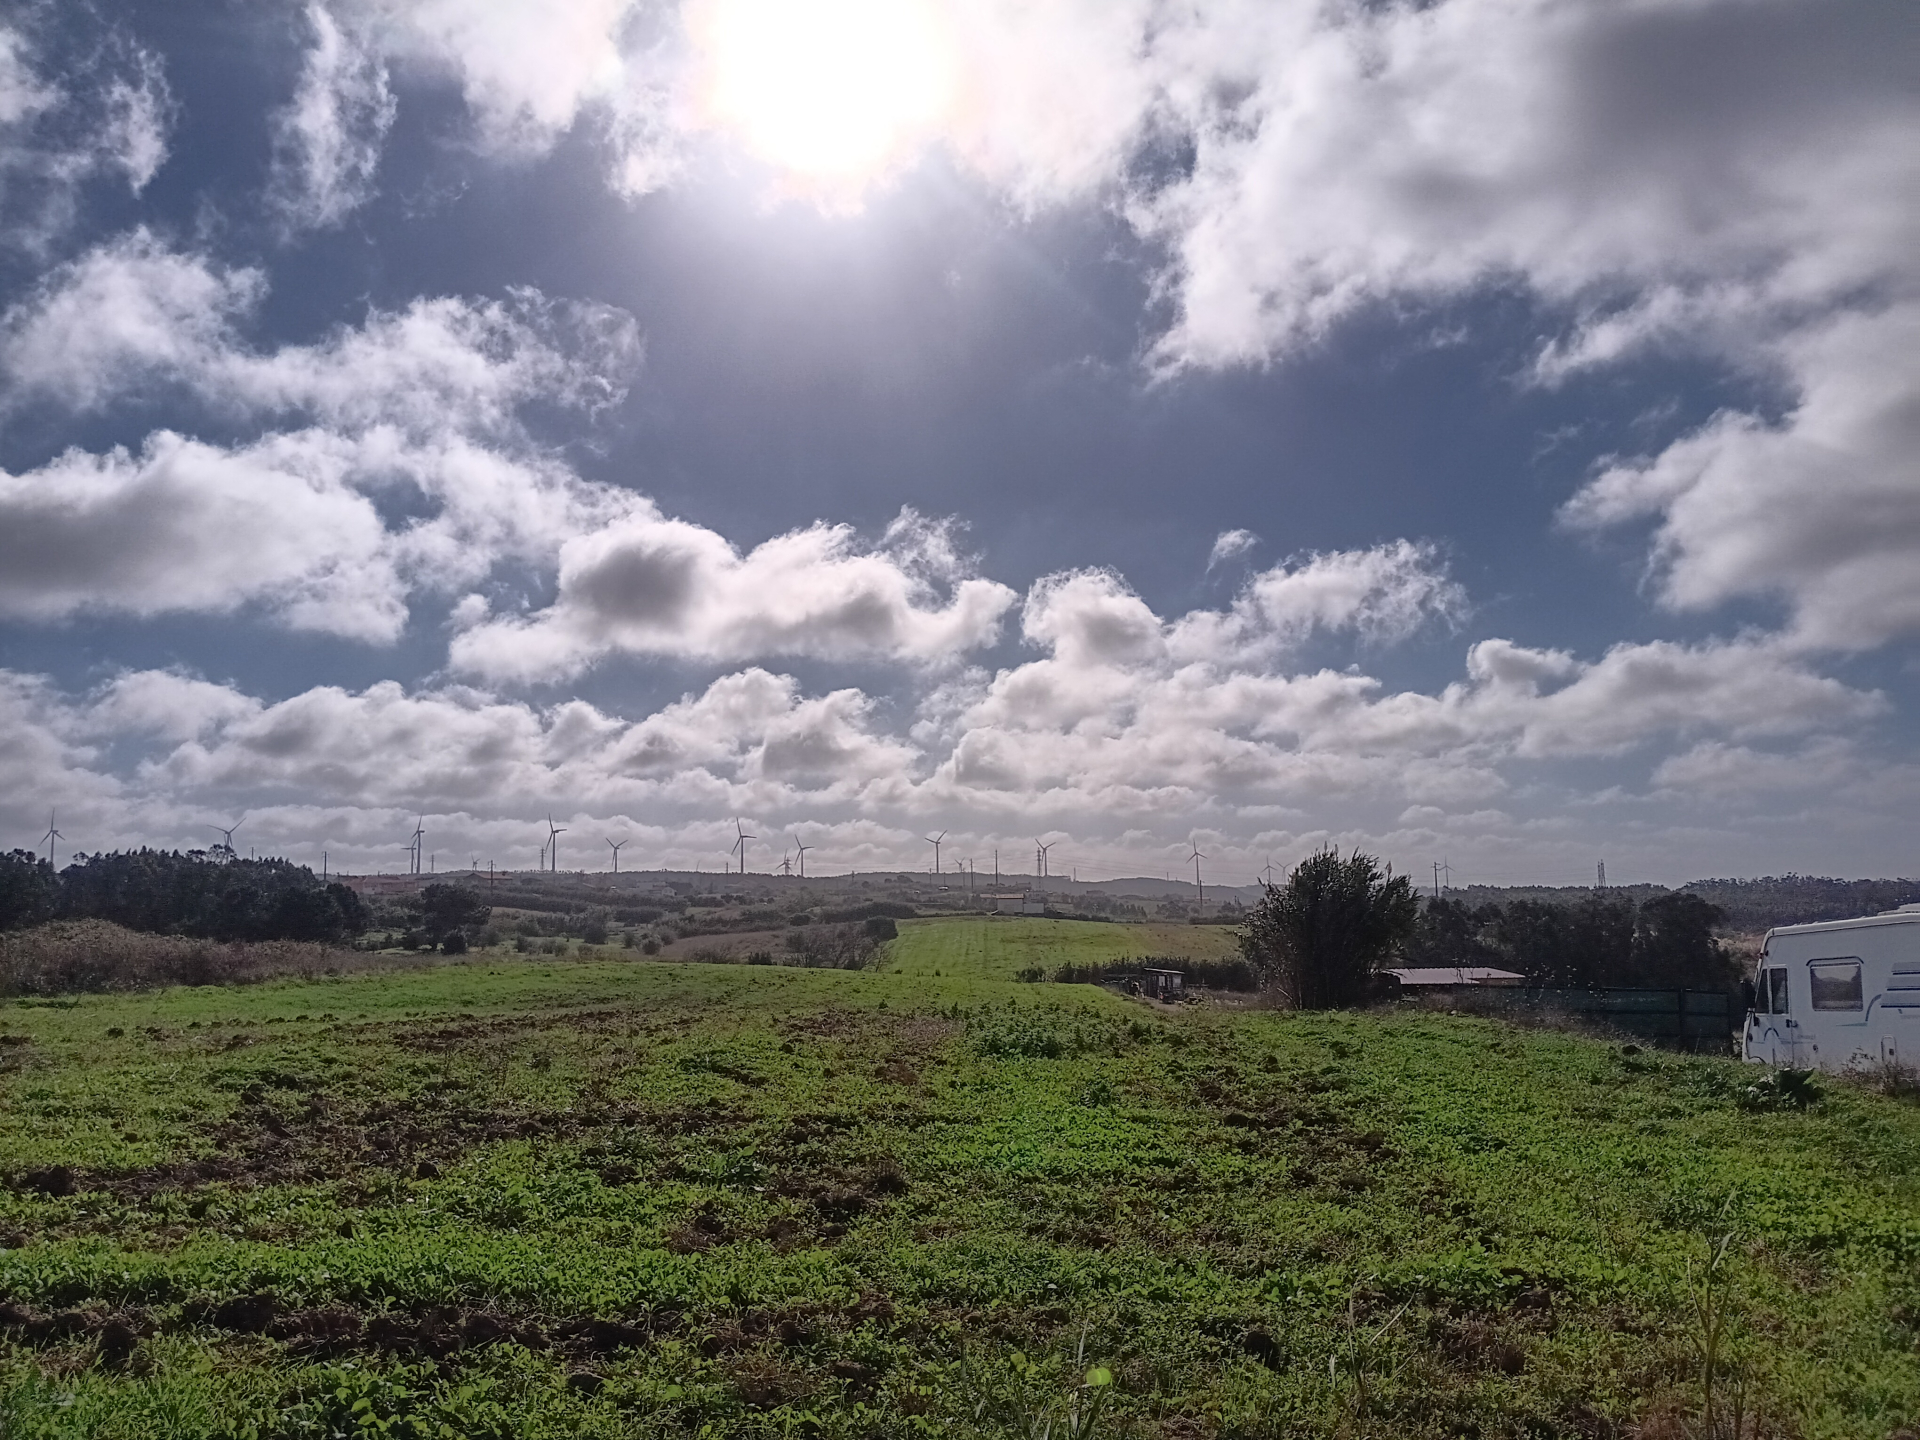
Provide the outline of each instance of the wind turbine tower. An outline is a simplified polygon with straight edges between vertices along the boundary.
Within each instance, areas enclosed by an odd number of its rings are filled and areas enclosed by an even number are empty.
[[[51,869],[54,863],[54,845],[56,841],[65,838],[63,834],[57,830],[55,822],[56,814],[55,809],[50,809],[49,828],[42,840],[48,847],[48,863]]]
[[[935,850],[935,858],[934,873],[937,880],[941,872],[941,864],[940,860],[941,844],[947,831],[943,830],[936,836],[923,837],[928,843],[932,844]]]
[[[804,856],[812,847],[799,843],[796,836],[795,843],[795,853],[798,863],[798,873],[800,878],[805,878],[805,867]]]
[[[616,843],[608,837],[606,841],[612,849],[613,873],[618,875],[619,851],[629,841],[625,840]]]
[[[1044,890],[1044,882],[1048,877],[1048,852],[1057,842],[1040,843],[1036,838],[1035,842],[1037,847],[1036,862],[1036,869],[1040,884],[1040,888]]]
[[[549,836],[551,847],[549,855],[549,865],[552,872],[557,874],[557,838],[560,833],[565,833],[567,827],[558,827],[554,825],[552,817],[550,812],[549,819]]]
[[[746,872],[745,867],[746,846],[749,841],[760,838],[744,831],[737,816],[736,827],[737,838],[733,849],[738,851],[740,869],[739,872],[743,877]]]
[[[237,859],[237,852],[233,843],[233,835],[244,821],[244,814],[232,827],[210,826],[223,835],[223,843],[212,848],[226,863]]]
[[[1197,844],[1192,847],[1191,859],[1195,869],[1197,897],[1197,914],[1204,915],[1204,890],[1202,884],[1200,861],[1205,857],[1203,853],[1198,851]]]

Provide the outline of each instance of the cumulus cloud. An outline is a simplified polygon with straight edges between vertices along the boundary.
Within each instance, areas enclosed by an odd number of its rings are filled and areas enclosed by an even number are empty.
[[[315,3],[308,5],[304,15],[312,37],[295,96],[274,119],[276,147],[270,198],[292,230],[334,226],[371,197],[382,146],[397,112],[385,64],[340,24],[325,6]]]
[[[0,749],[0,766],[45,766],[44,792],[93,798],[90,824],[113,836],[194,835],[208,813],[248,809],[268,845],[297,826],[325,826],[340,858],[356,853],[343,836],[376,837],[426,812],[431,832],[529,862],[535,819],[548,811],[644,833],[655,864],[721,852],[726,818],[740,813],[761,836],[806,834],[821,865],[914,863],[916,832],[938,821],[968,845],[1012,844],[1035,831],[1064,836],[1082,857],[1138,867],[1199,824],[1217,838],[1222,857],[1362,838],[1382,848],[1473,834],[1480,853],[1525,857],[1527,843],[1568,843],[1561,813],[1573,798],[1546,779],[1550,763],[1628,758],[1648,781],[1636,805],[1688,805],[1699,795],[1788,784],[1795,765],[1856,784],[1865,772],[1846,739],[1883,711],[1883,699],[1807,672],[1789,652],[1765,643],[1619,645],[1592,660],[1492,639],[1469,648],[1465,677],[1433,694],[1393,689],[1358,671],[1193,663],[1138,642],[1138,604],[1079,575],[1029,599],[1044,657],[981,676],[936,727],[897,726],[873,697],[847,686],[810,694],[792,677],[747,666],[637,718],[569,698],[543,704],[464,687],[318,687],[274,702],[176,672],[128,672],[74,697],[30,676],[0,676],[0,697],[18,722]],[[1118,644],[1083,623],[1089,614],[1121,619]]]
[[[1870,313],[1846,313],[1780,341],[1776,351],[1798,385],[1798,402],[1777,422],[1742,413],[1726,413],[1651,458],[1607,465],[1567,506],[1563,518],[1576,527],[1593,529],[1656,517],[1654,552],[1659,594],[1674,609],[1701,611],[1739,597],[1777,597],[1787,606],[1793,640],[1812,647],[1856,650],[1920,632],[1920,393],[1911,359],[1920,347],[1920,303],[1909,302]]]
[[[49,400],[79,411],[106,411],[133,395],[187,396],[233,422],[268,426],[256,441],[223,447],[159,431],[138,452],[68,453],[24,475],[0,477],[0,518],[9,562],[0,585],[0,611],[42,621],[88,611],[227,611],[249,603],[288,625],[389,642],[405,627],[413,594],[475,585],[503,560],[549,566],[565,541],[646,506],[629,492],[584,482],[525,435],[517,414],[531,400],[592,410],[620,397],[640,350],[632,318],[606,307],[559,303],[527,290],[502,301],[426,298],[306,344],[261,351],[244,342],[242,327],[265,291],[260,274],[177,251],[140,230],[58,267],[0,319],[0,364],[10,404]]]
[[[547,680],[572,675],[608,654],[648,654],[725,661],[768,655],[797,655],[833,659],[877,658],[933,663],[992,642],[1015,593],[995,581],[952,573],[958,562],[942,532],[908,513],[876,548],[862,545],[850,526],[817,524],[770,539],[743,554],[712,530],[648,511],[570,540],[560,549],[558,594],[554,604],[531,616],[491,619],[456,636],[450,656],[458,669],[498,679]],[[951,579],[950,593],[942,597],[934,582]]]

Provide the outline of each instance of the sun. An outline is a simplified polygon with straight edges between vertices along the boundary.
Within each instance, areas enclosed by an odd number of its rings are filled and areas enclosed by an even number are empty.
[[[699,0],[690,17],[690,29],[704,66],[703,105],[707,122],[730,132],[753,154],[783,170],[803,188],[857,198],[859,191],[924,144],[950,106],[956,86],[955,47],[932,0]]]

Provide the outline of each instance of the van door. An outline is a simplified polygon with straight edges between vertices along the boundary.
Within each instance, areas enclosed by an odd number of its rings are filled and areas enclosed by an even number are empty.
[[[1777,1066],[1796,1066],[1799,1062],[1798,1029],[1791,1011],[1787,968],[1763,963],[1757,977],[1754,1013],[1749,1019],[1746,1058],[1751,1061]]]

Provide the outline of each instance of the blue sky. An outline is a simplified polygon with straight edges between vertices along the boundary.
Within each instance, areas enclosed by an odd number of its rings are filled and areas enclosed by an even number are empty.
[[[0,40],[0,826],[30,846],[55,806],[69,846],[199,845],[239,814],[253,847],[350,868],[397,868],[419,815],[442,865],[533,863],[549,811],[586,839],[633,837],[625,865],[718,868],[738,817],[765,840],[754,869],[804,839],[816,870],[927,864],[936,830],[946,858],[1026,864],[1038,835],[1083,876],[1165,872],[1197,845],[1234,882],[1333,842],[1476,883],[1582,883],[1779,872],[1912,874],[1920,565],[1917,13],[1902,0],[1445,0],[1428,5],[897,0],[367,0],[209,4],[15,8]]]

